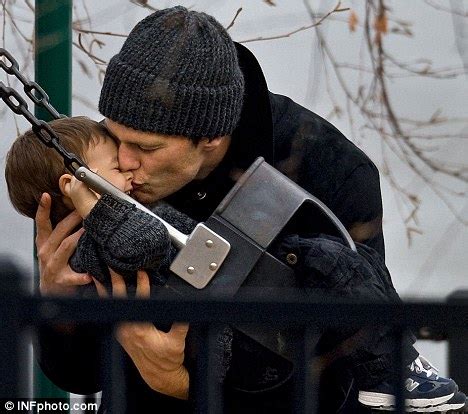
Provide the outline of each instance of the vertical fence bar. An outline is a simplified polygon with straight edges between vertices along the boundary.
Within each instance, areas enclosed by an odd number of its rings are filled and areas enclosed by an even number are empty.
[[[313,354],[313,350],[318,339],[318,333],[307,325],[298,330],[296,340],[296,351],[294,363],[295,367],[294,382],[294,413],[298,413],[309,414],[318,412],[318,398],[319,374],[315,368],[311,365],[317,358],[312,358]]]
[[[101,360],[103,363],[101,370],[103,389],[103,403],[108,413],[117,414],[122,414],[126,412],[126,385],[124,381],[124,356],[120,346],[114,336],[113,327],[110,326],[103,328],[104,335],[101,343]],[[137,413],[139,410],[134,408]]]
[[[219,376],[220,370],[220,359],[215,357],[219,352],[219,345],[217,344],[218,336],[222,330],[220,326],[213,324],[200,324],[195,327],[197,353],[196,368],[192,373],[191,383],[193,384],[193,391],[195,394],[195,413],[212,414],[221,414],[223,410],[222,388]]]
[[[448,331],[448,362],[450,376],[459,386],[460,390],[464,391],[468,390],[468,374],[467,376],[468,358],[467,348],[468,340],[468,327],[464,328],[450,329]],[[447,303],[468,305],[468,290],[460,290],[453,293],[447,298]]]
[[[26,377],[26,349],[24,339],[21,335],[21,329],[24,327],[21,309],[21,295],[25,293],[22,288],[24,279],[22,275],[16,267],[10,261],[5,258],[0,257],[0,366],[0,398],[10,399],[27,396],[26,391],[27,378]]]
[[[72,38],[71,32],[72,12],[73,0],[35,0],[35,53],[34,57],[35,67],[35,79],[48,94],[51,102],[58,111],[66,115],[71,115],[71,90],[72,84],[71,80],[72,68],[71,61]],[[34,395],[38,397],[66,398],[68,394],[57,387],[43,374],[38,365],[34,363]],[[35,107],[35,116],[46,121],[51,120],[50,114],[42,108]],[[35,277],[34,286],[38,286],[39,273],[36,259],[34,259],[34,270]],[[36,258],[36,250],[33,257]]]
[[[450,329],[448,339],[448,363],[450,376],[459,386],[460,390],[464,391],[468,390],[468,374],[467,376],[468,358],[467,348],[468,340],[468,329],[460,328],[458,329]]]
[[[97,412],[98,411],[93,408],[90,408],[92,403],[97,403],[96,395],[94,394],[90,395],[86,395],[83,399],[83,402],[87,404],[87,409],[85,410],[83,410],[83,414],[96,414]]]
[[[404,359],[403,338],[404,328],[399,326],[400,327],[395,328],[395,341],[394,366],[396,367],[394,379],[395,399],[395,412],[400,414],[401,413],[406,413],[405,404],[405,370]]]

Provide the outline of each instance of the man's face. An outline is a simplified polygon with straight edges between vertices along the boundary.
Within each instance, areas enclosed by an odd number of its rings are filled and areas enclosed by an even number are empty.
[[[132,187],[133,185],[132,196],[142,203],[151,203],[166,197],[178,190],[194,179],[200,179],[204,177],[203,169],[207,155],[204,144],[208,140],[202,140],[196,147],[187,137],[161,135],[153,133],[138,131],[127,127],[106,118],[106,126],[119,144],[118,157],[121,170],[131,172],[133,176]]]

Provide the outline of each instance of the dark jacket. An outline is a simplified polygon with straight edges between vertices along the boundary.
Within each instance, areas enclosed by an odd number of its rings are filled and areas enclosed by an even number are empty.
[[[269,92],[261,69],[253,54],[241,45],[237,45],[246,84],[246,91],[240,123],[234,132],[228,153],[218,167],[204,180],[194,181],[166,199],[171,205],[198,221],[205,221],[224,197],[241,173],[247,169],[259,155],[269,163],[323,202],[335,213],[355,239],[372,247],[384,257],[384,246],[382,230],[382,204],[378,170],[365,153],[348,140],[330,123],[286,97]],[[314,222],[313,226],[320,230],[325,224]]]
[[[232,137],[232,143],[224,159],[206,179],[192,182],[166,199],[168,203],[197,221],[205,221],[230,189],[241,173],[246,170],[259,155],[263,158],[305,189],[326,203],[348,229],[354,239],[372,247],[383,257],[384,251],[381,221],[382,209],[378,171],[368,157],[328,122],[285,97],[269,92],[261,70],[254,56],[245,48],[238,45],[240,61],[246,82],[246,92],[241,120]],[[85,394],[99,391],[101,387],[97,372],[102,361],[98,355],[99,341],[92,330],[88,327],[77,329],[74,335],[62,335],[52,330],[44,330],[40,336],[39,360],[46,374],[60,386],[72,392]],[[265,378],[264,373],[272,368],[287,376],[290,366],[240,334],[233,332],[231,369],[226,380],[227,387],[226,398],[232,408],[232,412],[283,412],[288,403],[285,399],[291,385],[288,380],[279,389],[266,386],[257,393],[244,392],[238,381],[251,376],[255,369],[259,378]],[[125,362],[128,412],[143,412],[143,407],[154,406],[158,412],[184,412],[190,409],[188,403],[163,396],[153,391],[146,385],[130,360],[126,357]],[[304,226],[311,232],[326,232],[327,224],[314,217],[308,217]]]

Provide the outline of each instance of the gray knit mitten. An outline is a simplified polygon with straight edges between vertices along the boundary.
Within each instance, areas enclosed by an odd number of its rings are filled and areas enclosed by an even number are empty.
[[[123,275],[125,279],[134,279],[135,272],[140,269],[149,269],[158,270],[161,265],[170,261],[171,245],[168,232],[164,225],[156,218],[138,209],[134,205],[105,194],[101,198],[84,221],[85,232],[78,244],[77,249],[70,263],[76,271],[89,273],[105,284],[109,282],[108,266]]]

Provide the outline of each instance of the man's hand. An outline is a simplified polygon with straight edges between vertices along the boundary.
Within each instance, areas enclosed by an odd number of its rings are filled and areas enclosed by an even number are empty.
[[[70,267],[68,263],[69,259],[76,248],[79,238],[83,233],[83,229],[71,234],[74,228],[79,225],[82,219],[78,213],[73,212],[61,221],[57,225],[53,231],[50,220],[51,202],[50,194],[44,193],[41,198],[35,219],[37,235],[36,236],[36,244],[38,255],[40,275],[40,292],[44,295],[73,295],[77,291],[77,286],[87,284],[92,282],[92,278],[87,274],[82,274],[74,272]]]
[[[183,363],[184,359],[185,341],[188,330],[188,324],[174,323],[168,333],[159,330],[151,323],[122,323],[117,330],[117,339],[133,361],[145,382],[154,390],[169,396],[181,399],[188,399],[189,375]],[[143,298],[150,298],[150,283],[147,273],[143,271],[138,271],[136,297]],[[112,280],[113,297],[127,297],[126,286],[122,276],[109,269]],[[100,282],[94,279],[99,295],[103,297],[108,296],[106,289]]]

